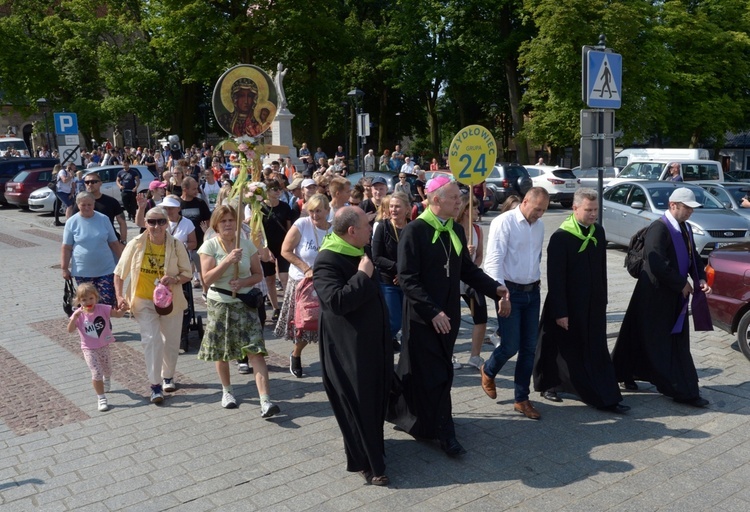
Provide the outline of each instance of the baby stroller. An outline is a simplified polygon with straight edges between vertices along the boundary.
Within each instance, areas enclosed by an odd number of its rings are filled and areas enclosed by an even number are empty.
[[[184,311],[181,336],[180,349],[180,353],[185,353],[189,352],[189,331],[198,331],[199,340],[199,344],[203,337],[204,329],[201,315],[196,315],[193,294],[192,282],[189,281],[182,286],[184,294],[187,300],[188,308]]]

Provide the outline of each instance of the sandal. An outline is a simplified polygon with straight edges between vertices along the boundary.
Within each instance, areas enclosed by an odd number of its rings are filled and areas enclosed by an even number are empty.
[[[359,471],[358,474],[363,477],[366,483],[370,483],[373,477],[372,472],[370,471]]]
[[[380,476],[373,476],[370,481],[371,484],[377,486],[387,486],[391,483],[387,475],[382,475]]]

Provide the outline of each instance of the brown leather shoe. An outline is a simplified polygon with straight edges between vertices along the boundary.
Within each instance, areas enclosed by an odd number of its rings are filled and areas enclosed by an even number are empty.
[[[529,400],[521,402],[514,403],[514,410],[523,414],[528,418],[536,420],[541,418],[540,414],[534,407]]]
[[[482,364],[481,368],[480,366],[481,382],[482,388],[487,395],[492,399],[496,399],[497,397],[496,387],[494,378],[488,376],[484,371],[484,364]]]

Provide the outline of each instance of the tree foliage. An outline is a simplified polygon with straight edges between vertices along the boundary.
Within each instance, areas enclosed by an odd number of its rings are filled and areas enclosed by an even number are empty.
[[[336,146],[353,133],[353,110],[346,93],[356,87],[365,92],[362,107],[376,127],[367,145],[381,151],[408,135],[428,157],[438,153],[457,129],[476,122],[490,127],[505,150],[515,138],[519,160],[527,161],[525,141],[558,149],[578,146],[581,99],[581,46],[596,44],[600,34],[606,34],[606,45],[623,56],[622,106],[615,115],[620,144],[720,145],[726,132],[745,129],[750,119],[750,4],[743,0],[243,0],[0,0],[0,34],[7,50],[0,54],[0,79],[4,102],[28,114],[38,110],[36,99],[46,97],[53,109],[77,112],[82,131],[95,137],[130,113],[156,130],[178,133],[189,143],[198,142],[203,132],[200,105],[209,105],[215,81],[228,67],[248,62],[274,73],[280,61],[289,71],[284,81],[298,144]],[[219,129],[209,118],[209,128]]]

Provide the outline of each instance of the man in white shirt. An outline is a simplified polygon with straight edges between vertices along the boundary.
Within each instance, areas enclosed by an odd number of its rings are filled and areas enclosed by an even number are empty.
[[[408,174],[415,174],[414,168],[415,166],[414,162],[412,162],[410,156],[409,158],[408,156],[404,158],[404,163],[401,168],[400,172]]]
[[[518,352],[514,378],[515,410],[532,419],[539,419],[540,415],[529,401],[530,381],[532,374],[538,331],[540,312],[540,285],[541,271],[540,266],[544,236],[544,226],[540,219],[549,206],[549,193],[541,187],[533,187],[527,193],[519,206],[497,217],[492,221],[486,244],[484,268],[487,274],[508,288],[511,301],[499,301],[499,309],[501,313],[510,311],[509,315],[500,321],[501,340],[500,344],[480,369],[483,390],[492,399],[496,398],[495,376],[508,360]]]
[[[375,171],[376,157],[375,159],[374,150],[370,149],[367,154],[364,158],[364,168],[365,172],[371,172]]]

